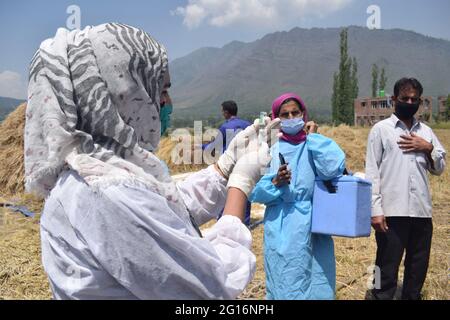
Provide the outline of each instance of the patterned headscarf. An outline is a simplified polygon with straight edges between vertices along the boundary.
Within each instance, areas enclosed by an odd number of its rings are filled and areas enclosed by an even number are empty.
[[[25,131],[25,158],[26,190],[45,196],[52,190],[61,171],[68,167],[78,172],[88,184],[94,187],[100,187],[125,181],[142,184],[162,195],[176,206],[181,205],[180,198],[171,179],[164,171],[158,158],[150,151],[156,148],[160,139],[159,99],[163,84],[168,78],[168,61],[165,48],[143,31],[126,25],[111,23],[72,31],[59,28],[54,38],[44,41],[31,61]]]
[[[294,93],[285,93],[274,100],[272,106],[272,119],[278,118],[281,107],[285,101],[289,99],[293,99],[299,104],[300,108],[303,113],[303,119],[305,123],[308,122],[308,113],[305,105],[301,97]],[[302,130],[294,136],[283,133],[281,139],[294,144],[299,144],[305,141],[307,136],[306,131]]]

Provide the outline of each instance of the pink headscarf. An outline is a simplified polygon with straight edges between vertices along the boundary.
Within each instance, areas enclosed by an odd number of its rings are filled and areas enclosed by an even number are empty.
[[[293,99],[298,102],[303,113],[303,117],[305,124],[308,120],[308,116],[306,107],[303,101],[299,96],[294,93],[285,93],[274,100],[272,106],[272,119],[278,118],[282,103],[288,99]],[[305,131],[301,130],[300,132],[293,136],[292,135],[288,135],[284,133],[281,138],[282,139],[293,144],[299,144],[305,141],[307,136]]]

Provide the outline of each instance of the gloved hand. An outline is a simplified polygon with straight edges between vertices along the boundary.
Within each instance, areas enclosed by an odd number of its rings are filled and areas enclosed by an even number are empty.
[[[233,138],[225,152],[222,154],[217,162],[217,165],[225,177],[229,178],[237,161],[243,156],[258,150],[258,146],[260,145],[261,141],[265,141],[271,147],[277,140],[281,122],[279,118],[272,120],[267,116],[264,120],[264,125],[260,124],[259,119],[255,120],[254,124],[248,127],[239,133]]]
[[[247,198],[263,174],[264,170],[271,161],[270,150],[268,145],[265,141],[258,145],[258,150],[256,150],[246,154],[239,159],[233,169],[228,181],[227,188],[233,187],[239,189],[246,194]]]

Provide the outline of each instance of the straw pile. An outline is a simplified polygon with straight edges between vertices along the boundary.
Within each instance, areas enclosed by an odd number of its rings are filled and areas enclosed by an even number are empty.
[[[47,278],[42,267],[40,249],[39,226],[39,213],[34,219],[26,218],[20,214],[3,207],[4,204],[12,204],[24,206],[33,212],[37,213],[41,212],[43,201],[31,195],[24,194],[24,180],[23,139],[26,104],[22,104],[0,124],[0,251],[0,299],[51,299],[51,294]]]
[[[368,128],[360,128],[356,129],[345,125],[341,125],[337,127],[332,127],[324,126],[319,129],[319,133],[331,138],[339,144],[346,154],[346,165],[347,169],[353,172],[364,172],[365,162],[365,157],[367,138],[369,130]]]
[[[32,219],[23,217],[19,213],[14,213],[7,209],[0,207],[0,299],[51,299],[51,293],[47,278],[42,266],[41,259],[40,241],[39,232],[39,215]],[[11,199],[18,204],[23,205],[35,212],[40,212],[42,204],[40,200],[28,195]]]
[[[22,104],[3,121],[0,125],[0,192],[4,194],[10,194],[22,193],[24,190],[24,179],[23,138],[25,119],[25,114],[26,104]]]
[[[201,164],[195,164],[195,147],[193,143],[191,144],[190,149],[190,156],[183,159],[184,156],[181,148],[177,149],[176,146],[181,142],[176,139],[171,139],[170,137],[166,137],[161,139],[158,149],[156,153],[159,159],[164,161],[167,165],[171,173],[172,174],[176,174],[197,171],[207,167],[207,165]],[[200,156],[200,161],[198,162],[203,162]]]
[[[51,299],[51,294],[46,276],[42,267],[39,234],[39,215],[33,219],[26,218],[0,206],[0,299]],[[32,196],[23,194],[23,131],[25,107],[23,104],[0,125],[0,202],[14,203],[18,205],[24,205],[34,212],[39,213],[42,208],[42,202]],[[450,230],[448,223],[450,203],[450,172],[448,168],[441,177],[431,177],[430,182],[433,195],[434,235],[428,275],[423,292],[426,299],[449,299],[448,277],[450,244],[448,237]],[[373,235],[369,238],[357,239],[335,238],[337,273],[337,299],[362,299],[366,297],[368,275],[367,268],[372,265],[375,257],[375,241]],[[363,171],[368,129],[342,126],[336,128],[330,127],[322,127],[319,132],[336,140],[347,154],[347,168],[353,171]],[[265,276],[263,266],[263,225],[253,230],[253,251],[257,258],[257,269],[255,277],[239,299],[265,299]],[[173,174],[194,171],[205,167],[204,165],[186,164],[179,167],[172,162],[172,150],[178,142],[165,137],[161,142],[158,154],[159,158],[166,161]],[[450,130],[434,130],[446,149],[450,151]],[[253,212],[259,212],[261,208],[253,204]],[[215,222],[210,222],[206,227],[212,226]]]

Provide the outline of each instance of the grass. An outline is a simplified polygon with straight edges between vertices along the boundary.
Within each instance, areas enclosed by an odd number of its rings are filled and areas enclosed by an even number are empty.
[[[433,130],[436,129],[450,129],[450,121],[445,121],[447,122],[438,122],[431,125],[431,127]]]
[[[23,217],[19,213],[14,213],[8,209],[0,207],[0,299],[51,299],[51,293],[48,281],[43,269],[41,261],[40,241],[39,232],[39,215],[32,219]],[[30,195],[17,195],[14,197],[9,197],[7,202],[11,202],[25,206],[35,212],[40,212],[42,207],[42,201]]]

